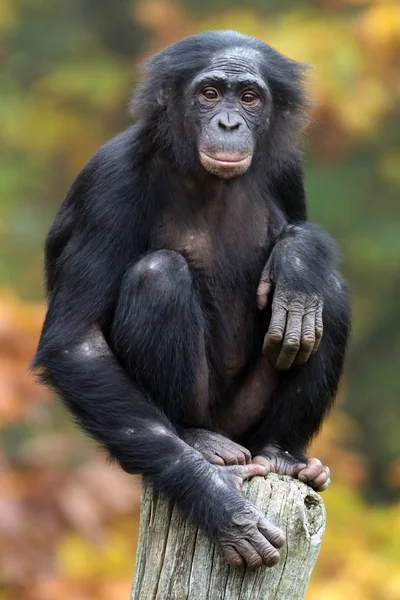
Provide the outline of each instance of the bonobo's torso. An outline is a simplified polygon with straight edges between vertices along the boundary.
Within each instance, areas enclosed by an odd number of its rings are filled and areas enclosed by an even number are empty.
[[[269,216],[265,201],[237,182],[228,186],[223,184],[200,199],[188,196],[167,207],[160,218],[154,243],[156,248],[173,250],[182,254],[188,261],[196,288],[200,291],[204,315],[209,320],[206,324],[205,340],[208,362],[211,367],[210,378],[216,394],[229,395],[229,390],[234,388],[235,384],[262,340],[261,317],[256,307],[256,292],[261,273],[270,251],[268,240]],[[214,354],[224,358],[212,364]],[[224,372],[215,372],[217,363],[222,368]]]

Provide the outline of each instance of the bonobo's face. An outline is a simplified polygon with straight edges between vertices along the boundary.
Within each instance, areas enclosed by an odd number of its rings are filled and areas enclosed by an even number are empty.
[[[189,92],[193,115],[197,124],[199,159],[205,170],[219,177],[227,179],[239,176],[246,172],[252,161],[257,136],[267,129],[271,107],[271,95],[258,70],[259,57],[257,51],[241,48],[236,48],[216,55],[212,58],[210,67],[195,78],[190,87]]]

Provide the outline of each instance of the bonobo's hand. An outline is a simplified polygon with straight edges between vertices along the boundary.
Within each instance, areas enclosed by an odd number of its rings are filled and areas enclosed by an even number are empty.
[[[289,280],[273,280],[269,260],[262,273],[257,292],[257,304],[260,311],[266,307],[269,293],[274,284],[274,289],[272,305],[272,314],[269,328],[264,340],[263,351],[269,355],[276,368],[280,370],[289,369],[293,364],[300,365],[306,362],[312,353],[316,352],[320,343],[323,331],[323,323],[322,319],[323,303],[322,295],[314,294],[309,294],[291,289]]]
[[[184,441],[202,454],[210,463],[217,465],[244,465],[251,462],[251,453],[244,447],[236,443],[222,435],[208,430],[197,428],[186,428],[183,437]]]
[[[235,507],[231,517],[230,525],[224,527],[217,535],[217,540],[222,549],[229,564],[236,566],[244,566],[255,567],[263,565],[272,566],[279,562],[280,555],[278,549],[284,544],[285,540],[283,532],[268,521],[255,505],[238,496],[234,498],[232,503]],[[265,475],[267,471],[262,465],[250,464],[251,465],[228,467],[216,467],[218,476],[221,480],[221,484],[239,488],[243,481],[257,475]]]

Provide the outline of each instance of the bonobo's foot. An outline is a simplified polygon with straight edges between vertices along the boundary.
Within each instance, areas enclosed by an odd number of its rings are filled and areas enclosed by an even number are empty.
[[[323,465],[320,460],[316,458],[304,459],[304,461],[299,460],[287,452],[274,445],[270,445],[263,448],[262,453],[253,459],[253,463],[263,465],[271,472],[283,475],[289,475],[309,485],[319,492],[326,490],[330,483],[330,471],[329,467]]]
[[[186,428],[183,438],[187,444],[191,446],[203,455],[210,463],[221,466],[228,465],[243,465],[251,463],[251,454],[247,449],[222,435],[205,429]]]
[[[278,549],[284,544],[285,540],[283,532],[267,520],[257,507],[240,497],[233,502],[237,508],[232,515],[230,524],[218,533],[217,540],[222,549],[229,564],[236,566],[256,567],[261,565],[272,566],[279,562],[280,555]],[[262,465],[250,464],[243,466],[223,467],[217,471],[225,483],[232,484],[239,488],[243,481],[257,475],[266,475],[267,471]]]

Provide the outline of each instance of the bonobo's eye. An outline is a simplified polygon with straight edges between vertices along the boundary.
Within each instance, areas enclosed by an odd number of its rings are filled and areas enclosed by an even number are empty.
[[[208,87],[202,89],[199,96],[201,101],[205,103],[214,103],[220,99],[220,96],[218,90],[213,87],[208,86]]]
[[[258,95],[254,92],[250,90],[245,90],[242,94],[240,99],[242,103],[250,107],[256,106],[260,103],[260,99]]]

